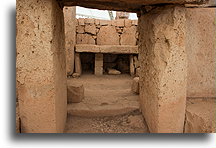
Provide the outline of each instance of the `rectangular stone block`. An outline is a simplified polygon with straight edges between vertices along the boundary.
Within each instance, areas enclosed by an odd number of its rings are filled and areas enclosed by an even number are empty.
[[[103,75],[103,54],[95,54],[95,75]]]
[[[139,94],[139,77],[135,77],[132,82],[132,84],[131,89],[133,93]]]
[[[186,46],[188,58],[188,70],[187,97],[216,97],[215,73],[216,73],[215,67],[216,59],[215,57],[216,53],[215,29],[216,27],[215,23],[216,15],[216,8],[187,8],[186,15]]]
[[[89,18],[85,18],[84,21],[85,24],[94,24],[95,23],[95,19]]]
[[[99,20],[100,22],[101,27],[102,26],[106,26],[111,25],[111,21],[109,20]]]
[[[130,75],[133,76],[134,76],[135,72],[134,62],[133,59],[133,55],[130,55],[129,59],[130,61]]]
[[[150,132],[157,133],[182,133],[184,125],[186,102],[187,74],[187,59],[185,45],[185,8],[180,6],[165,6],[161,7],[157,7],[142,15],[139,19],[140,46],[139,50],[140,70],[140,100],[142,111],[149,128]]]
[[[91,36],[93,35],[87,34],[77,34],[76,39],[76,43],[79,44],[95,44],[95,41],[93,37]]]
[[[120,19],[116,20],[116,26],[119,27],[124,27],[124,19]]]
[[[71,84],[67,86],[67,102],[70,103],[77,103],[81,102],[84,98],[84,86],[81,84]]]
[[[80,53],[75,53],[75,72],[79,74],[80,76],[82,72],[81,60],[80,57]]]
[[[96,35],[96,26],[94,25],[85,25],[85,32],[93,35]]]
[[[83,18],[79,18],[78,20],[78,24],[81,25],[85,25],[85,21],[84,23],[85,19]]]
[[[124,21],[124,26],[127,27],[131,27],[132,23],[132,20],[126,19]]]

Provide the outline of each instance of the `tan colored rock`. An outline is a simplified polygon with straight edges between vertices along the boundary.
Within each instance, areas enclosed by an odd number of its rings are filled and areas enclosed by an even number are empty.
[[[130,55],[129,59],[130,61],[130,75],[133,76],[134,76],[135,72],[134,62],[133,59],[133,55]]]
[[[186,46],[188,57],[188,82],[187,97],[216,97],[215,72],[216,74],[215,67],[216,60],[215,57],[215,46],[216,48],[215,35],[216,37],[215,30],[216,26],[215,23],[215,19],[216,8],[197,8],[195,9],[191,8],[187,8],[186,15],[187,20],[186,31]]]
[[[132,24],[133,26],[137,26],[138,24],[138,20],[132,20]]]
[[[80,53],[75,53],[75,73],[79,73],[77,74],[81,75],[82,71],[81,59],[80,58]]]
[[[117,24],[116,20],[111,20],[111,25],[113,26],[117,26]]]
[[[79,25],[79,26],[76,27],[76,31],[78,34],[82,34],[85,33],[84,26]]]
[[[100,29],[99,33],[97,35],[97,45],[119,45],[119,37],[114,26],[102,26]]]
[[[134,66],[136,68],[140,67],[139,61],[138,60],[138,56],[134,55],[136,56],[133,56]]]
[[[77,36],[76,40],[77,44],[95,44],[95,40],[94,39],[91,35],[87,34],[77,34]]]
[[[84,20],[85,22],[84,18],[79,18],[78,21],[78,25],[83,25],[84,27],[85,23]]]
[[[119,27],[124,27],[124,19],[120,19],[116,20],[116,26]]]
[[[165,6],[163,7],[157,7],[139,17],[139,28],[140,36],[139,61],[142,61],[140,65],[140,102],[142,111],[149,128],[150,132],[155,133],[182,133],[184,125],[186,101],[187,75],[187,58],[185,46],[185,8],[180,6]]]
[[[129,125],[136,128],[141,128],[146,127],[146,131],[147,129],[147,128],[145,124],[144,125],[144,121],[142,115],[130,115],[128,118]]]
[[[84,21],[85,24],[94,24],[95,23],[95,19],[89,18],[85,18]]]
[[[100,25],[100,20],[99,19],[95,19],[95,25]]]
[[[95,54],[95,72],[94,70],[95,75],[100,76],[98,75],[103,75],[103,54],[99,53],[97,54]]]
[[[140,75],[140,67],[138,68],[136,68],[136,74],[135,74],[138,78]]]
[[[118,70],[110,68],[107,69],[108,73],[108,74],[113,75],[118,75],[122,73]]]
[[[137,39],[136,40],[136,35],[137,27],[136,26],[132,26],[128,28],[126,26],[123,31],[123,32],[120,37],[120,44],[123,45],[136,45]]]
[[[189,99],[188,99],[187,103],[186,114],[185,129],[185,133],[215,133],[215,122],[216,124],[215,117],[216,113],[215,112],[216,100],[211,98],[207,99],[207,98],[200,99],[194,98],[196,99],[193,98]]]
[[[132,91],[133,92],[137,94],[139,94],[139,77],[135,77],[133,80],[131,89]]]
[[[126,19],[124,21],[124,26],[127,27],[131,27],[132,23],[132,20]]]
[[[16,59],[17,77],[17,81],[21,84],[19,89],[18,87],[19,101],[19,107],[21,122],[21,133],[60,133],[64,131],[67,113],[67,103],[66,80],[66,72],[65,39],[63,12],[56,1],[50,0],[28,0],[18,0],[16,6],[16,19],[17,17],[16,25],[17,29],[16,42],[17,55]]]
[[[84,98],[84,88],[82,84],[75,84],[71,85],[71,84],[67,86],[67,99],[68,103],[77,103],[81,102]]]
[[[21,123],[20,119],[19,108],[18,103],[16,103],[16,133],[20,133],[21,131],[20,132],[21,127]]]
[[[117,27],[116,26],[116,31],[121,34],[123,33],[123,28]]]
[[[96,33],[96,26],[94,25],[85,25],[85,32],[88,33],[95,35]]]
[[[79,73],[73,73],[72,76],[73,78],[77,78],[81,76],[80,75]]]
[[[111,25],[111,21],[109,20],[100,20],[100,25],[102,26],[106,26]]]
[[[74,47],[76,43],[76,25],[77,20],[75,16],[76,16],[76,7],[64,7],[63,11],[64,13],[64,17],[65,35],[65,40],[66,58],[66,67],[67,75],[71,75],[73,73],[74,69]]]

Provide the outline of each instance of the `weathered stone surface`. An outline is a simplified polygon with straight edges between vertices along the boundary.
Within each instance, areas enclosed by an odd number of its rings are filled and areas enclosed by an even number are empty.
[[[16,103],[16,133],[20,133],[21,132],[20,129],[21,127],[20,123],[20,119],[19,108],[18,103]]]
[[[138,68],[136,68],[136,76],[139,77],[140,75],[140,67]]]
[[[77,34],[77,36],[76,40],[77,44],[95,44],[95,40],[93,38],[90,34]]]
[[[137,26],[138,24],[138,20],[132,20],[132,25]]]
[[[76,31],[78,34],[82,34],[85,33],[84,26],[79,25],[76,27]]]
[[[209,1],[207,0],[135,0],[137,1],[131,0],[120,0],[122,1],[116,0],[102,0],[92,1],[81,0],[77,1],[71,0],[63,0],[62,3],[63,5],[68,6],[82,6],[82,7],[98,9],[105,10],[126,11],[131,12],[139,12],[140,9],[144,7],[143,6],[147,5],[166,4],[201,4],[206,3]]]
[[[81,60],[80,57],[80,53],[75,53],[75,73],[78,73],[80,76],[82,72]]]
[[[70,75],[73,73],[74,69],[74,47],[76,43],[76,16],[75,18],[76,12],[76,7],[64,7],[63,11],[64,13],[65,32],[65,40],[66,58],[66,66],[67,74]],[[78,31],[79,33],[83,33],[79,30]],[[80,28],[80,26],[77,27]]]
[[[94,25],[85,25],[85,32],[88,33],[95,35],[96,33],[96,26]]]
[[[134,76],[135,72],[134,62],[133,59],[133,55],[130,55],[129,59],[130,61],[130,75],[133,76]]]
[[[131,27],[132,23],[132,21],[128,19],[125,19],[124,22],[124,26],[127,27]]]
[[[124,19],[120,19],[116,20],[116,26],[120,27],[124,27]]]
[[[139,39],[140,43],[139,56],[140,66],[141,70],[140,75],[140,100],[142,111],[149,128],[150,132],[163,133],[182,133],[184,124],[185,112],[186,97],[187,77],[187,59],[185,47],[185,8],[178,6],[166,6],[162,7],[158,7],[143,15],[139,19],[139,30],[140,34]]]
[[[94,24],[95,23],[95,19],[92,19],[86,18],[84,21],[85,24]]]
[[[123,31],[123,32],[120,37],[120,45],[136,45],[136,40],[137,42],[136,35],[137,27],[133,26],[132,26],[128,28],[126,26]]]
[[[17,19],[16,23],[17,29],[16,41],[17,57],[17,61],[16,65],[17,71],[17,81],[21,84],[18,91],[20,117],[22,122],[21,129],[23,133],[50,133],[63,132],[65,125],[66,117],[67,113],[66,109],[67,103],[66,80],[66,73],[64,29],[63,11],[55,0],[17,0]]]
[[[78,24],[81,25],[85,25],[85,24],[84,20],[85,22],[84,18],[80,18],[79,20],[78,18]]]
[[[137,46],[123,45],[91,45],[81,44],[77,44],[75,48],[75,51],[78,52],[84,52],[101,53],[105,53],[122,54],[138,54],[138,48]]]
[[[108,74],[113,75],[118,75],[122,73],[118,70],[110,68],[107,69],[108,73]]]
[[[98,75],[103,75],[103,54],[99,53],[97,54],[95,54],[95,72],[94,70],[95,75],[100,76]]]
[[[187,8],[186,15],[187,19],[186,32],[187,41],[186,39],[186,46],[188,58],[188,72],[187,97],[216,97],[215,74],[215,49],[216,45],[215,38],[216,34],[215,33],[215,18],[216,8]]]
[[[73,78],[77,78],[81,76],[80,75],[79,73],[73,73],[72,76]]]
[[[139,77],[135,77],[133,80],[132,84],[131,89],[133,93],[139,94]]]
[[[215,99],[209,98],[210,99],[204,98],[202,99],[192,98],[187,101],[186,115],[185,128],[185,133],[215,133],[215,111],[216,102]]]
[[[82,84],[69,84],[67,87],[67,102],[70,103],[77,103],[81,102],[84,98],[84,88]]]
[[[106,26],[111,25],[111,21],[109,20],[99,20],[101,26]]]
[[[97,45],[119,45],[119,37],[114,26],[102,26],[100,29],[100,30],[97,36]]]

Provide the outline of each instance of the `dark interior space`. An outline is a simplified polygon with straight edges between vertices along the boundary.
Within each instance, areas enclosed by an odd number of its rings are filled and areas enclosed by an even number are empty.
[[[82,67],[82,72],[85,74],[94,74],[94,67],[95,63],[94,65],[95,59],[95,54],[93,53],[81,53],[80,55]]]

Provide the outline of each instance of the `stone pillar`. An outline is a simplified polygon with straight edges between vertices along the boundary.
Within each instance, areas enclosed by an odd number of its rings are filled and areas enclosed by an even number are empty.
[[[130,75],[133,76],[134,76],[135,72],[134,66],[133,55],[131,55],[129,56],[130,60],[129,58],[130,62]]]
[[[75,53],[75,72],[79,74],[80,76],[82,72],[82,67],[81,62],[80,53]]]
[[[65,40],[66,58],[66,67],[67,75],[72,75],[72,74],[74,71],[74,49],[76,42],[76,7],[64,7],[63,11],[64,13],[65,31]]]
[[[182,133],[184,124],[185,115],[186,97],[187,75],[187,64],[185,46],[185,7],[168,5],[166,6],[156,7],[151,10],[145,11],[145,13],[140,16],[138,25],[140,34],[139,39],[139,54],[141,70],[140,75],[140,99],[142,111],[149,128],[150,132],[161,133]]]
[[[21,124],[21,132],[26,133],[50,133],[63,132],[65,126],[67,111],[66,75],[66,71],[64,39],[64,27],[63,12],[56,1],[57,0],[17,0],[17,19],[16,23],[17,29],[16,43],[17,49],[17,60],[16,64],[17,68],[17,80],[19,84],[18,91],[19,105]]]
[[[97,53],[99,54],[95,54],[95,75],[99,75],[97,76],[102,75],[103,75],[103,54]]]

